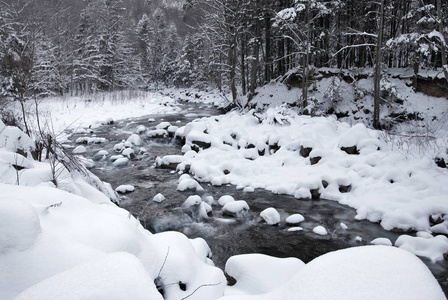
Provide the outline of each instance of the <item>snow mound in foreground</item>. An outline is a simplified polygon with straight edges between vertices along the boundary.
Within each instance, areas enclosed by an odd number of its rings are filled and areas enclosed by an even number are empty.
[[[281,299],[285,300],[318,299],[348,300],[371,299],[400,299],[415,300],[426,299],[439,300],[446,299],[438,283],[424,263],[414,255],[394,247],[382,246],[365,246],[346,249],[328,253],[317,258],[307,264],[288,281],[274,290],[266,294],[253,296],[227,296],[220,299],[225,300],[253,299],[266,300],[274,300]]]
[[[0,197],[0,254],[6,251],[15,249],[21,251],[28,249],[35,241],[38,237],[41,231],[41,228],[38,214],[33,206],[27,202],[22,200],[10,197]]]
[[[296,258],[278,258],[260,254],[241,254],[229,258],[226,263],[225,270],[227,274],[236,280],[236,284],[226,288],[226,295],[237,294],[263,294],[281,285],[297,273],[305,264],[300,260]]]
[[[47,279],[31,287],[20,294],[15,299],[19,300],[46,299],[64,299],[68,300],[83,299],[163,299],[162,295],[158,292],[153,283],[153,279],[149,276],[141,262],[134,256],[128,253],[123,252],[111,253],[96,261],[90,261],[72,268]]]

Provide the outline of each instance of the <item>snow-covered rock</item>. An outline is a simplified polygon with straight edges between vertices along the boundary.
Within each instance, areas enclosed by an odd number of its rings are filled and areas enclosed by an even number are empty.
[[[249,207],[246,201],[242,200],[238,200],[236,201],[231,201],[226,203],[222,208],[223,215],[227,215],[235,217],[240,215],[242,213],[249,210]]]
[[[401,235],[395,242],[395,246],[408,251],[418,256],[429,258],[432,262],[436,262],[444,259],[444,255],[448,254],[448,238],[443,235],[438,235],[434,237],[425,236],[425,237],[418,236],[414,237],[407,235]]]
[[[132,135],[128,137],[127,142],[133,143],[132,144],[132,145],[137,146],[138,146],[142,145],[142,141],[139,135],[137,134],[132,134]]]
[[[195,191],[202,191],[204,190],[196,180],[189,178],[190,179],[185,179],[179,182],[177,189],[179,191],[188,191],[186,190]]]
[[[299,231],[303,231],[303,228],[298,226],[294,226],[296,227],[291,227],[287,229],[287,231],[292,232]]]
[[[127,148],[123,150],[121,154],[129,159],[135,158],[135,153],[133,149],[131,148]]]
[[[313,228],[313,232],[319,235],[326,235],[328,234],[327,230],[323,226],[319,225]]]
[[[224,195],[222,196],[218,199],[218,201],[219,205],[224,206],[226,203],[231,202],[236,200],[231,196],[229,195]]]
[[[374,245],[378,245],[391,246],[393,245],[391,241],[387,238],[377,238],[373,240],[370,243]]]
[[[124,194],[125,193],[127,193],[135,191],[135,187],[132,185],[122,185],[118,186],[115,190],[116,192]]]
[[[294,225],[299,224],[299,223],[304,221],[306,219],[300,214],[295,214],[288,216],[285,221],[289,225]]]
[[[240,294],[247,295],[252,295],[263,294],[272,290],[282,285],[301,270],[305,264],[300,260],[296,258],[277,258],[261,254],[243,254],[230,257],[227,261],[225,267],[225,272],[236,280],[236,284],[226,289],[226,295],[236,295]]]
[[[136,134],[142,134],[147,131],[147,130],[146,126],[142,125],[139,125],[136,129],[136,131],[135,129]]]
[[[280,215],[278,211],[274,208],[272,207],[268,207],[270,208],[267,208],[260,213],[260,217],[269,225],[278,225],[280,222]]]
[[[161,129],[165,130],[168,129],[169,126],[170,128],[171,124],[170,122],[165,122],[167,121],[159,123],[156,127],[156,129]]]
[[[195,205],[199,205],[202,201],[201,197],[197,195],[192,195],[187,198],[182,205],[183,208],[190,208],[190,207]]]
[[[149,138],[162,138],[168,136],[168,132],[164,129],[156,129],[154,130],[150,130],[146,132],[146,136]]]
[[[160,193],[159,193],[153,197],[153,201],[159,203],[163,202],[166,199],[165,196]]]
[[[116,167],[120,167],[124,166],[128,164],[129,160],[127,157],[122,157],[117,159],[113,162],[113,166]]]

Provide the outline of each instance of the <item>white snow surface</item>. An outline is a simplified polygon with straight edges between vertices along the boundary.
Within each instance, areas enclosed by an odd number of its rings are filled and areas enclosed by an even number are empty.
[[[381,246],[365,246],[345,249],[325,254],[315,259],[304,266],[289,280],[275,289],[263,295],[243,296],[234,295],[222,297],[221,300],[248,300],[252,299],[263,300],[275,300],[280,299],[287,300],[332,299],[336,300],[381,299],[400,299],[415,300],[424,299],[441,300],[446,298],[438,283],[423,262],[415,256],[395,247]]]
[[[373,222],[381,222],[381,226],[387,230],[397,229],[430,230],[429,215],[436,214],[448,214],[448,203],[445,198],[448,193],[448,170],[437,167],[430,155],[404,155],[385,140],[381,132],[367,128],[362,124],[351,125],[338,121],[332,117],[313,117],[298,115],[290,109],[280,107],[268,109],[266,113],[260,114],[250,111],[246,113],[231,112],[225,115],[196,120],[177,132],[184,135],[189,146],[198,135],[212,144],[210,148],[201,150],[194,155],[185,155],[184,165],[191,165],[190,171],[196,178],[216,185],[233,184],[241,188],[248,187],[266,189],[275,193],[294,195],[298,198],[311,198],[312,191],[318,192],[321,198],[337,201],[342,204],[349,205],[357,210],[357,219],[367,219]],[[359,154],[353,155],[343,152],[340,147],[355,146]],[[301,154],[301,148],[312,148],[309,158]],[[310,157],[322,157],[316,164],[311,164]]]
[[[296,258],[277,258],[261,254],[244,254],[232,256],[228,259],[225,266],[225,272],[236,280],[236,284],[232,286],[226,287],[225,295],[242,294],[263,294],[285,283],[299,271],[305,264],[300,260]]]
[[[436,262],[444,259],[444,254],[446,255],[448,252],[448,238],[443,235],[438,235],[434,237],[430,236],[422,236],[422,235],[414,237],[407,235],[401,235],[395,242],[395,246],[408,251],[418,256],[429,258],[432,262]]]
[[[327,230],[323,226],[319,225],[313,228],[313,232],[319,235],[326,235],[328,234]]]
[[[125,194],[124,193],[132,192],[136,189],[135,188],[133,185],[125,184],[123,185],[118,186],[115,190],[117,192]]]
[[[299,223],[305,220],[305,218],[300,214],[295,214],[288,216],[285,220],[287,224],[294,225]]]
[[[270,208],[267,208],[260,213],[260,217],[269,225],[276,225],[280,223],[280,215],[278,211],[274,208],[272,207],[268,207]]]
[[[118,91],[116,92],[107,92],[77,97],[52,97],[43,99],[39,106],[40,115],[42,124],[46,124],[56,133],[61,133],[64,129],[76,130],[80,128],[96,127],[99,124],[107,124],[107,121],[120,119],[133,118],[153,114],[168,114],[182,111],[176,104],[174,99],[163,95],[157,92],[141,91]],[[33,103],[30,102],[28,110],[34,112]],[[101,114],[97,114],[100,110]]]

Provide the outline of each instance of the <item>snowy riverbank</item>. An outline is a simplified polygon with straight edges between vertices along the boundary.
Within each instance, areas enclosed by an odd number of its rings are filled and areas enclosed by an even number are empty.
[[[130,213],[114,205],[110,199],[113,193],[108,185],[86,172],[68,171],[66,165],[35,161],[15,152],[28,153],[34,145],[22,132],[0,124],[0,175],[0,269],[7,271],[0,274],[0,299],[39,299],[219,299],[296,299],[299,293],[306,299],[331,296],[336,299],[375,299],[379,298],[446,299],[437,282],[424,264],[408,251],[438,262],[448,250],[448,239],[442,234],[447,228],[448,205],[446,201],[448,176],[447,169],[438,168],[430,155],[403,154],[379,132],[371,130],[360,124],[352,126],[330,117],[310,117],[297,115],[294,111],[283,107],[270,109],[265,112],[231,113],[222,116],[198,119],[178,129],[177,135],[186,139],[185,156],[180,158],[179,171],[189,169],[196,179],[217,185],[230,183],[248,191],[259,188],[293,195],[302,200],[319,196],[357,208],[357,218],[380,222],[385,229],[420,230],[416,237],[405,237],[394,243],[407,251],[395,247],[379,246],[358,247],[326,254],[304,265],[299,259],[281,260],[266,256],[246,255],[230,258],[225,271],[238,281],[234,287],[227,286],[223,271],[212,265],[210,249],[203,239],[188,240],[183,234],[172,232],[153,234],[145,230]],[[106,99],[102,102],[47,99],[41,104],[42,115],[52,114],[55,133],[71,125],[71,131],[84,132],[96,138],[94,127],[111,121],[150,114],[165,114],[181,111],[174,99],[160,95],[147,93],[136,101]],[[430,217],[439,224],[430,223]]]

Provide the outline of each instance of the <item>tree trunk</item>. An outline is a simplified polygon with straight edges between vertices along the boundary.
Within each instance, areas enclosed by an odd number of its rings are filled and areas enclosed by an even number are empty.
[[[236,47],[235,42],[236,44],[236,38],[234,33],[233,36],[232,44],[229,49],[229,53],[230,79],[230,85],[232,96],[232,101],[236,104],[237,97],[236,82],[235,78],[236,76],[236,65],[237,61],[236,54]]]
[[[383,34],[384,16],[384,0],[381,0],[380,11],[379,10],[380,17],[380,21],[379,25],[377,42],[376,53],[376,59],[374,79],[374,110],[373,123],[373,127],[379,130],[381,126],[380,123],[380,91],[381,69],[381,50]]]
[[[260,33],[260,27],[258,1],[256,2],[255,21],[255,29],[254,36],[255,34],[253,45],[253,51],[252,55],[253,55],[251,62],[251,71],[249,92],[248,101],[252,100],[253,97],[255,93],[255,90],[257,86],[259,59],[259,55]]]
[[[448,83],[448,68],[447,59],[446,46],[446,42],[444,38],[444,26],[443,21],[444,23],[444,17],[442,11],[442,7],[441,0],[437,0],[437,12],[439,21],[438,24],[438,30],[442,36],[441,35],[442,40],[440,41],[441,55],[441,59],[443,71],[446,80]]]
[[[302,70],[303,68],[302,77],[302,107],[304,108],[308,106],[308,84],[309,52],[309,40],[310,36],[309,31],[310,31],[309,16],[309,4],[307,1],[306,8],[306,26],[305,49],[305,53],[303,59],[303,63]]]
[[[241,42],[241,80],[242,94],[245,95],[246,95],[246,64],[245,60],[246,50],[246,38],[247,37],[243,36]]]
[[[272,76],[272,72],[271,67],[272,69],[271,54],[271,23],[270,18],[268,14],[268,12],[266,12],[265,19],[265,69],[265,83],[267,83],[271,80]]]

